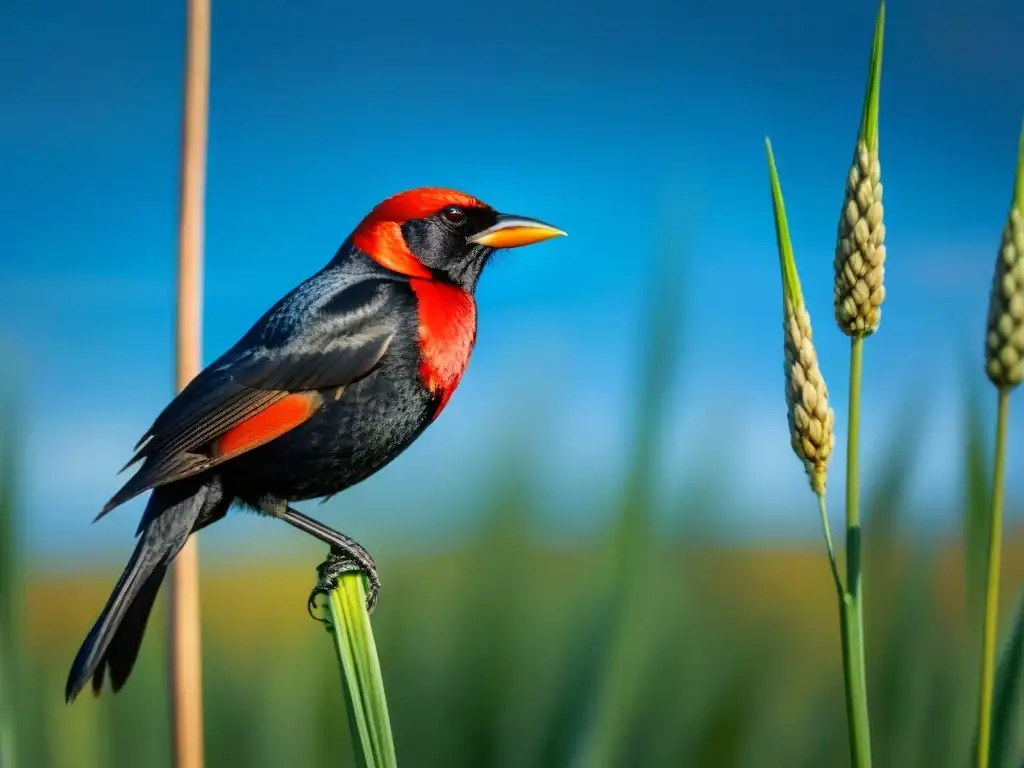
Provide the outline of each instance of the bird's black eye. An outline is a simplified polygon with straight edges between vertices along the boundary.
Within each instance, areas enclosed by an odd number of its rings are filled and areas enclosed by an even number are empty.
[[[442,215],[446,222],[455,226],[461,226],[466,220],[466,214],[462,209],[453,206],[448,208],[443,211]]]

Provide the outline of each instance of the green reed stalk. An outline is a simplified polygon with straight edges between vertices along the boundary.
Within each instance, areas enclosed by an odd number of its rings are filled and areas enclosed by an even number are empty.
[[[871,766],[871,756],[864,637],[863,604],[861,586],[861,530],[859,500],[859,446],[860,402],[863,350],[863,337],[857,334],[851,340],[846,489],[846,590],[842,598],[842,633],[846,659],[851,668],[847,675],[847,691],[850,720],[851,754],[855,766]]]
[[[978,768],[988,768],[992,736],[993,693],[996,661],[999,601],[999,578],[1001,571],[1001,547],[1003,520],[1003,497],[1006,443],[1009,403],[1009,389],[1001,388],[999,392],[994,464],[994,472],[989,527],[981,673],[981,682],[979,688],[977,751],[976,764]]]
[[[1024,127],[1021,129],[1014,189],[1008,218],[1002,234],[991,288],[985,347],[985,372],[998,391],[998,400],[993,483],[990,512],[984,613],[982,636],[982,655],[979,691],[976,755],[976,768],[989,768],[992,741],[993,696],[998,628],[999,594],[1005,460],[1010,392],[1024,380]]]
[[[786,398],[792,448],[804,464],[812,491],[817,497],[823,532],[840,614],[842,657],[851,760],[854,768],[867,768],[870,764],[870,745],[867,710],[866,679],[864,671],[863,624],[860,597],[860,530],[857,495],[857,467],[855,458],[847,473],[855,481],[847,486],[848,515],[847,534],[847,582],[852,588],[845,586],[837,564],[829,523],[825,496],[827,467],[834,445],[834,414],[828,404],[828,393],[813,345],[810,318],[805,306],[792,248],[781,188],[770,143],[766,141],[772,198],[783,288],[783,315]],[[861,343],[858,335],[854,340],[854,359],[851,368],[857,394],[851,403],[851,455],[856,457],[859,416],[859,387],[861,371]]]
[[[842,601],[845,593],[845,589],[836,558],[835,553],[828,515],[825,496],[824,492],[817,494],[819,509],[829,562],[838,597]]]
[[[869,768],[872,759],[868,707],[862,580],[859,454],[864,339],[878,331],[885,296],[884,267],[886,255],[878,133],[879,99],[884,31],[885,1],[879,4],[857,139],[845,186],[845,194],[839,218],[834,264],[834,315],[840,330],[851,337],[850,354],[846,489],[846,588],[843,598],[842,621],[844,653],[851,668],[848,673],[847,690],[853,764],[859,768]]]
[[[864,662],[863,627],[861,603],[845,586],[836,561],[829,528],[824,494],[819,494],[819,501],[829,558],[836,587],[840,614],[841,642],[849,743],[852,766],[870,766],[870,734],[867,703],[866,679]],[[855,537],[859,542],[859,526],[856,534],[852,539],[847,528],[847,551],[851,551],[850,542]],[[847,568],[847,580],[850,580],[851,569]],[[859,568],[859,543],[856,547]],[[848,566],[851,561],[848,554]]]
[[[330,592],[328,601],[329,629],[332,634],[342,677],[351,736],[357,764],[362,768],[396,768],[397,762],[380,666],[366,604],[365,580],[361,573],[348,573],[338,577],[338,586]]]

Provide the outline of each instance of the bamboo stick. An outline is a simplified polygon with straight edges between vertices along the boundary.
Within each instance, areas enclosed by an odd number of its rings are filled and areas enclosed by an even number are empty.
[[[177,295],[175,380],[179,392],[201,369],[202,271],[209,77],[210,0],[187,0],[187,20],[181,160],[181,177]],[[175,768],[203,768],[202,674],[200,640],[198,554],[194,538],[188,541],[177,557],[171,571],[169,661],[173,762]]]

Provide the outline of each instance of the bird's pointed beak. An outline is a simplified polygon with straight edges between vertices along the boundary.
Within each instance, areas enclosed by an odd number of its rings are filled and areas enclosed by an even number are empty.
[[[552,238],[567,235],[563,230],[535,219],[512,215],[500,214],[494,224],[486,229],[468,238],[469,242],[493,248],[513,248],[538,243]]]

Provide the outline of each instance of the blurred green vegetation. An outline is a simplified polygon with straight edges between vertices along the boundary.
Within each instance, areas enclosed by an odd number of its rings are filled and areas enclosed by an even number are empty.
[[[814,546],[737,549],[648,538],[632,552],[638,576],[629,593],[601,573],[609,564],[604,546],[551,550],[531,536],[529,485],[508,479],[498,485],[479,534],[461,552],[381,561],[388,584],[374,622],[400,763],[411,766],[830,766],[846,764],[846,732],[834,600],[824,555]],[[312,564],[268,564],[256,574],[226,566],[204,570],[205,714],[209,766],[349,765],[352,758],[333,648],[321,627],[305,616],[304,599],[313,577]],[[874,495],[877,534],[867,542],[873,554],[867,646],[878,766],[964,766],[972,735],[975,676],[973,628],[968,627],[957,544],[914,549],[907,538],[888,535],[900,490]],[[24,684],[17,712],[21,766],[168,766],[162,610],[155,613],[138,669],[124,692],[65,705],[61,693],[67,664],[116,574],[104,571],[38,574],[30,583]],[[1008,550],[1008,584],[1021,582],[1023,542],[1016,538]],[[1019,720],[1011,739],[1018,764],[1022,753]],[[253,577],[266,587],[253,591]]]
[[[479,514],[480,528],[458,552],[380,557],[386,584],[374,623],[400,765],[409,766],[559,766],[757,766],[840,766],[849,763],[834,592],[823,548],[816,543],[741,547],[716,541],[704,524],[714,513],[714,488],[669,502],[683,535],[655,535],[653,480],[679,344],[669,329],[680,327],[681,298],[670,289],[683,281],[660,278],[653,293],[648,362],[638,391],[635,438],[615,521],[602,541],[556,550],[534,535],[534,514],[545,503],[532,488],[524,452],[513,445],[491,482],[492,496]],[[903,515],[920,436],[921,412],[911,408],[881,455],[868,457],[869,481],[864,493],[868,672],[876,766],[966,766],[973,732],[977,658],[976,587],[988,481],[985,430],[973,398],[965,401],[963,537],[917,536]],[[7,428],[0,466],[0,727],[2,768],[158,768],[169,764],[163,609],[155,611],[138,666],[124,692],[64,705],[62,690],[69,661],[112,584],[114,568],[25,574],[18,564],[13,433]],[[344,703],[331,641],[304,610],[316,563],[262,563],[257,571],[208,562],[203,571],[204,678],[207,757],[209,766],[351,765]],[[1006,554],[1007,615],[1024,574],[1024,538],[1009,531]],[[1024,757],[1024,729],[1017,715],[1000,732],[1005,768],[1019,768]],[[1019,698],[1020,681],[1003,679],[1002,696]],[[817,532],[815,508],[807,501],[807,530]],[[787,450],[785,428],[780,423],[780,450]],[[1019,676],[1020,658],[1004,663]]]
[[[21,539],[15,507],[15,447],[17,443],[11,400],[0,393],[0,768],[16,765],[18,744],[17,717],[20,702],[21,680],[21,635],[18,629],[23,623],[23,608],[24,586],[21,580],[23,571],[18,543]]]

